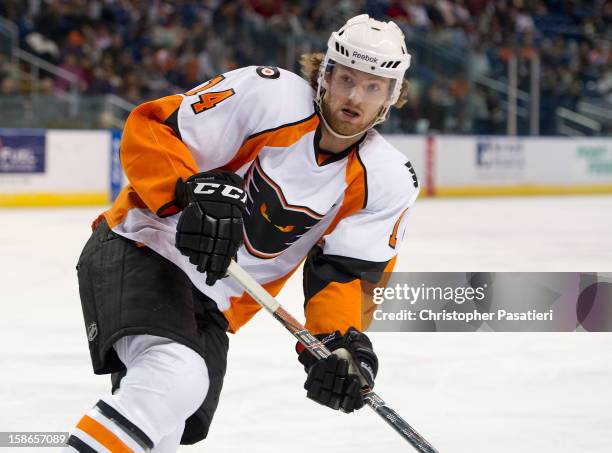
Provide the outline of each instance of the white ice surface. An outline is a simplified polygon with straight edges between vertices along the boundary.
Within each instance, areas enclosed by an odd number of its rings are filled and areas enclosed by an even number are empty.
[[[612,453],[612,334],[576,333],[544,334],[464,333],[372,333],[372,338],[381,363],[376,391],[442,453]],[[91,374],[74,266],[98,208],[0,210],[0,431],[67,431],[109,388],[108,377]],[[396,270],[408,271],[612,271],[612,197],[561,197],[452,200],[420,200],[415,207]],[[302,387],[304,376],[293,351],[294,340],[263,311],[230,340],[229,366],[219,408],[207,440],[180,451],[225,453],[324,452],[336,453],[413,451],[367,407],[352,416],[333,412],[306,400]],[[299,318],[302,311],[301,282],[297,273],[281,294],[281,302]]]

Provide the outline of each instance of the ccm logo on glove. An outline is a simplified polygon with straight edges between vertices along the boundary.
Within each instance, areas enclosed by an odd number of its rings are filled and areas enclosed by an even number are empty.
[[[206,284],[214,285],[217,280],[225,277],[231,260],[235,259],[243,239],[243,214],[247,197],[246,193],[243,189],[244,183],[241,177],[231,172],[211,171],[193,175],[185,181],[179,180],[176,187],[176,198],[182,209],[176,228],[176,246],[182,254],[188,257],[190,263],[196,266],[198,271],[206,274]]]
[[[195,194],[207,195],[211,195],[218,192],[223,196],[241,201],[241,202],[245,204],[247,196],[245,191],[237,187],[221,184],[209,182],[201,182],[196,184],[194,191]]]

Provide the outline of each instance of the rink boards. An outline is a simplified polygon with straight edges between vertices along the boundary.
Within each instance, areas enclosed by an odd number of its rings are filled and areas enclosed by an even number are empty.
[[[411,159],[421,182],[423,192],[430,196],[478,196],[612,193],[612,138],[528,137],[488,136],[430,136],[426,137],[391,135],[387,139]]]
[[[30,129],[0,129],[0,206],[94,205],[108,203],[111,184],[111,132],[106,130],[52,130]]]
[[[388,135],[387,139],[412,161],[422,187],[422,196],[480,196],[612,193],[612,138],[543,138],[496,136],[434,136]],[[125,181],[119,162],[119,132],[107,130],[70,130],[0,129],[0,206],[88,205],[107,204]]]

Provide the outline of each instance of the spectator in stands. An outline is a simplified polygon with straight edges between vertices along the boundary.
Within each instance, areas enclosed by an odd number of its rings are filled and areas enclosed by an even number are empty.
[[[87,87],[85,72],[83,68],[83,59],[80,63],[76,55],[70,53],[66,53],[63,61],[59,68],[66,73],[74,77],[76,85],[80,91],[85,91]],[[57,76],[55,82],[55,88],[61,93],[69,91],[71,85],[71,81],[67,77]]]
[[[9,97],[15,96],[18,94],[16,85],[14,79],[10,77],[6,76],[0,79],[0,95],[5,97]]]
[[[482,112],[482,99],[497,106],[494,115],[500,115],[503,96],[489,90],[467,99],[463,90],[448,90],[458,72],[471,75],[473,80],[483,76],[502,82],[507,80],[507,56],[512,53],[528,55],[525,50],[539,53],[542,63],[542,95],[556,96],[553,100],[543,100],[541,118],[546,114],[554,115],[555,106],[576,107],[582,98],[609,99],[611,52],[609,39],[603,39],[612,21],[612,0],[494,0],[322,0],[315,2],[293,2],[285,0],[158,0],[148,3],[141,0],[97,0],[89,3],[78,0],[1,0],[0,14],[18,25],[22,46],[40,57],[60,66],[77,77],[79,90],[91,94],[118,94],[136,103],[174,91],[182,91],[219,73],[250,64],[285,65],[296,60],[296,54],[324,47],[325,39],[318,30],[336,28],[348,17],[364,11],[379,19],[392,18],[403,27],[416,62],[409,75],[421,79],[424,94],[416,99],[414,111],[434,113],[432,124],[441,130],[461,132],[465,126],[461,121],[440,120],[457,112],[440,112],[441,105],[457,107],[473,102],[481,105],[471,110]],[[529,90],[529,65],[526,60],[519,65],[521,89]],[[60,93],[68,88],[67,81],[60,78],[54,82]]]

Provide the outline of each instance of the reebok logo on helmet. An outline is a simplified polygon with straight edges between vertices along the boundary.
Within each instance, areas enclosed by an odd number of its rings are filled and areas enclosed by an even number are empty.
[[[376,63],[377,63],[378,59],[379,58],[373,57],[371,57],[365,54],[362,54],[354,50],[352,56],[369,62]]]

